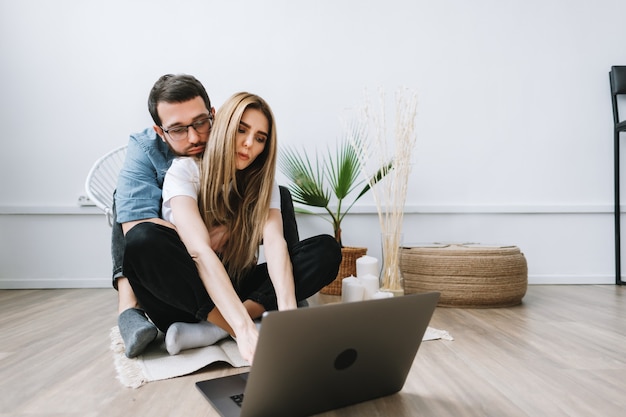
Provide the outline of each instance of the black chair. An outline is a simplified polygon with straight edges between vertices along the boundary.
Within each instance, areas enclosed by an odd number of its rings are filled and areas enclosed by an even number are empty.
[[[621,244],[620,233],[621,229],[620,222],[621,211],[620,206],[620,151],[619,138],[621,132],[626,132],[626,120],[621,120],[619,114],[619,106],[618,99],[619,95],[626,96],[626,66],[612,66],[609,74],[611,90],[611,94],[614,124],[614,188],[615,206],[614,210],[615,220],[615,253],[616,271],[615,282],[618,286],[626,283],[621,279]]]

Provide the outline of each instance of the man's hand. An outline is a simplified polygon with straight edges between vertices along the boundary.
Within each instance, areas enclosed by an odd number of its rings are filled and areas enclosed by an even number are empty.
[[[221,225],[211,228],[209,231],[209,235],[211,244],[210,245],[214,252],[221,252],[225,244],[229,238],[229,232],[226,226]]]

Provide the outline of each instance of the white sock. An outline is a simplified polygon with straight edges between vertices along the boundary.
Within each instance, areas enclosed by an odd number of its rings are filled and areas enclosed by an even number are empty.
[[[211,345],[228,336],[227,332],[218,326],[207,321],[195,323],[184,323],[180,322],[172,324],[167,330],[165,339],[166,349],[170,355],[176,355],[182,350],[207,346]]]

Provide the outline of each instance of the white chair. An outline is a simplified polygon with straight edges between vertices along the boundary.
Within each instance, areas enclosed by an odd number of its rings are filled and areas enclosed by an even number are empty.
[[[86,193],[90,200],[99,208],[103,211],[110,226],[113,224],[113,214],[112,210],[113,204],[113,193],[116,188],[118,176],[125,158],[127,146],[125,145],[107,153],[96,161],[87,176],[85,187]]]

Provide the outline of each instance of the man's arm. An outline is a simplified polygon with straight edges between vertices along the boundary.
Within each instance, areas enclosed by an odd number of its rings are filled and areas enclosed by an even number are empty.
[[[163,180],[165,173],[169,167],[171,155],[168,154],[166,149],[162,149],[155,134],[147,130],[130,137],[125,160],[119,175],[115,196],[117,220],[121,224],[143,220],[151,220],[160,218]],[[126,227],[124,233],[131,228]]]

